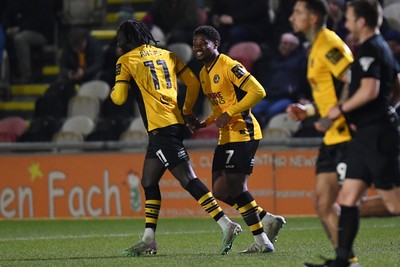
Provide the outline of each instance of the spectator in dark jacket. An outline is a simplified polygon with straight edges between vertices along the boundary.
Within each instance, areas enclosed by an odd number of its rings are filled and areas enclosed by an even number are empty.
[[[99,73],[102,67],[103,57],[103,52],[101,47],[97,41],[89,35],[89,33],[84,29],[77,28],[79,29],[72,29],[69,34],[67,41],[63,49],[63,52],[60,63],[61,73],[61,81],[66,82],[71,82],[76,84],[80,84],[84,82],[98,78]]]
[[[199,24],[198,5],[197,1],[189,0],[155,0],[148,16],[146,19],[147,21],[151,20],[154,24],[161,29],[167,40],[167,44],[181,42],[192,44],[193,31]]]
[[[268,9],[268,1],[262,0],[252,0],[248,1],[238,0],[220,0],[214,1],[214,5],[211,7],[210,16],[214,27],[217,28],[221,35],[222,50],[226,52],[233,45],[240,42],[246,41],[263,42],[266,37],[270,35],[271,31]]]
[[[279,54],[272,58],[267,69],[260,71],[255,69],[255,74],[267,92],[267,96],[252,108],[252,112],[257,119],[261,127],[265,127],[270,119],[274,116],[285,111],[287,106],[292,103],[299,101],[303,102],[307,101],[310,89],[306,80],[306,51],[300,44],[299,38],[291,33],[282,34],[279,46]]]
[[[54,25],[55,17],[54,0],[13,0],[8,2],[8,4],[2,14],[3,24],[7,38],[7,49],[10,55],[10,63],[13,70],[18,73],[17,77],[15,80],[16,83],[26,83],[32,81],[31,56],[31,47],[42,47],[48,43],[52,43],[54,36]]]

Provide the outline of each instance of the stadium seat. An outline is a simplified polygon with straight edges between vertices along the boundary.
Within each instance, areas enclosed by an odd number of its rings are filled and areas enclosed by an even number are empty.
[[[110,86],[106,82],[99,80],[92,80],[94,81],[89,81],[82,84],[81,84],[80,88],[78,92],[78,95],[84,96],[88,96],[96,98],[100,101],[102,102],[103,101],[109,96],[110,92]]]
[[[101,118],[97,123],[93,132],[92,132],[87,136],[85,140],[88,141],[115,141],[119,140],[121,134],[129,127],[130,121],[129,119],[121,118]]]
[[[76,132],[82,134],[83,137],[85,137],[92,132],[95,126],[94,122],[90,117],[86,116],[78,115],[79,116],[74,116],[67,119],[62,126],[61,129],[62,132]]]
[[[126,102],[122,105],[117,105],[113,103],[110,97],[106,98],[102,105],[101,116],[105,118],[113,118],[117,117],[126,118],[130,118],[134,117],[135,113],[135,106],[133,98],[131,93],[129,93],[132,90],[129,90],[128,95],[128,98]]]
[[[400,2],[396,1],[387,5],[383,8],[383,14],[384,16],[387,20],[391,28],[395,29],[399,31],[400,31]]]
[[[76,91],[74,85],[67,83],[57,82],[50,85],[47,89],[45,93],[36,100],[35,105],[34,116],[35,118],[44,117],[53,117],[61,119],[65,118],[67,116],[67,112],[68,104],[71,98],[76,95]]]
[[[133,119],[129,126],[127,130],[121,134],[120,140],[124,141],[131,140],[136,140],[147,139],[147,132],[143,123],[143,121],[141,117],[137,117]]]
[[[394,3],[398,3],[398,0],[383,0],[384,7],[388,6]]]
[[[214,124],[211,125],[205,128],[200,129],[194,133],[192,134],[191,139],[218,139],[219,137],[219,130]]]
[[[293,120],[289,117],[287,113],[280,113],[271,118],[267,126],[267,128],[272,129],[282,129],[287,131],[292,135],[296,133],[300,126],[300,122],[297,122]]]
[[[92,120],[96,120],[98,117],[100,113],[100,101],[96,98],[89,96],[76,95],[69,101],[68,106],[68,112],[67,116],[72,117],[80,115],[86,116],[92,119]]]
[[[291,133],[289,130],[282,128],[265,128],[263,131],[263,138],[269,139],[270,138],[287,138],[291,137]]]
[[[169,45],[168,44],[167,49],[171,51],[179,57],[184,63],[188,63],[192,58],[193,54],[192,48],[188,44],[184,43],[173,43]]]
[[[0,142],[16,142],[19,137],[26,131],[27,127],[25,120],[20,117],[18,117],[12,116],[14,117],[7,117],[3,119],[0,120]]]
[[[66,25],[92,25],[90,26],[97,25],[101,25],[105,22],[106,1],[93,1],[71,0],[63,0],[62,3],[63,8],[61,15],[62,23]]]
[[[41,117],[33,119],[29,126],[29,128],[18,138],[17,142],[47,142],[51,141],[53,136],[59,129],[61,125],[61,120],[57,118],[53,117]]]
[[[262,52],[260,47],[257,43],[253,42],[240,42],[240,43],[233,45],[228,52],[228,55],[232,58],[238,61],[249,71],[251,71],[254,64],[262,55]]]
[[[59,143],[78,142],[83,142],[84,140],[84,138],[82,134],[78,132],[59,132],[55,134],[52,140],[55,143]]]

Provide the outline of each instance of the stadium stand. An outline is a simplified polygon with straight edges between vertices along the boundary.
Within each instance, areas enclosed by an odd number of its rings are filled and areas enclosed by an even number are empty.
[[[400,2],[398,1],[392,1],[394,2],[387,5],[383,8],[383,14],[384,16],[387,20],[390,27],[399,31],[400,31]]]
[[[189,63],[193,56],[193,52],[191,46],[185,43],[174,43],[172,44],[167,45],[167,49],[171,51],[179,57],[184,63]]]
[[[232,46],[228,52],[228,55],[232,58],[238,61],[243,64],[244,67],[249,71],[251,71],[254,63],[259,59],[261,58],[262,54],[261,48],[260,47],[257,43],[253,42],[242,42],[236,44]]]
[[[106,82],[99,80],[92,80],[81,84],[80,88],[78,92],[78,95],[83,96],[87,96],[96,98],[100,101],[103,101],[109,96],[110,92],[110,87]]]
[[[86,137],[85,141],[118,141],[122,133],[127,130],[129,126],[131,121],[127,119],[123,118],[102,118],[97,121],[94,131]]]
[[[300,122],[293,121],[288,115],[287,113],[281,113],[272,117],[267,126],[268,129],[280,129],[284,132],[288,132],[290,136],[294,135],[298,130],[300,126]]]
[[[84,138],[88,135],[94,130],[95,124],[94,122],[90,117],[82,115],[78,115],[76,116],[70,117],[66,119],[61,128],[60,132],[75,132],[81,134]]]
[[[120,137],[120,140],[124,141],[141,140],[147,140],[147,133],[143,123],[143,121],[141,117],[135,117],[131,122],[127,130],[122,133]]]
[[[68,110],[67,117],[71,117],[80,116],[78,115],[86,116],[90,118],[95,121],[98,117],[100,113],[100,101],[96,98],[89,96],[76,95],[69,101],[68,106]]]
[[[62,123],[62,120],[52,117],[41,117],[39,118],[34,118],[31,122],[28,129],[21,135],[17,142],[49,142],[52,140],[53,136],[59,129]]]

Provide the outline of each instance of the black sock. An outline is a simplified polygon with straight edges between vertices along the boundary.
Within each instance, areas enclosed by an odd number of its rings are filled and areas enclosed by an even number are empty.
[[[341,259],[345,259],[347,260],[354,254],[352,249],[355,237],[356,237],[359,227],[359,208],[355,207],[341,206],[341,213],[339,219],[338,245],[337,252],[337,258]]]

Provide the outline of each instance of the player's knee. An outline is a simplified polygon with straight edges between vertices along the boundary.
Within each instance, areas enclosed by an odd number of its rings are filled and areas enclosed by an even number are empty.
[[[225,202],[228,200],[228,196],[224,191],[214,187],[213,190],[213,195],[215,199]]]
[[[141,182],[141,184],[144,189],[152,187],[158,186],[158,182],[157,181],[153,181],[149,179],[142,179]]]

